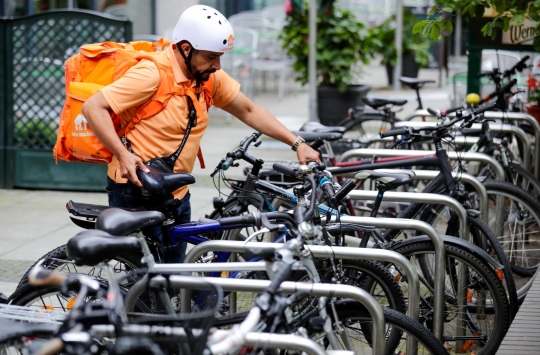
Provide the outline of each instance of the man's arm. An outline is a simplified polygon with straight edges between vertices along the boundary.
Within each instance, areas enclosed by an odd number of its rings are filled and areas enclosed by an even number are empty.
[[[82,112],[96,136],[114,155],[118,159],[122,177],[127,178],[140,188],[142,186],[136,175],[136,168],[139,167],[142,171],[149,172],[141,158],[129,152],[122,143],[116,132],[109,113],[111,109],[103,94],[99,91],[85,102],[82,107]]]
[[[269,112],[265,109],[253,102],[240,91],[235,99],[229,104],[222,109],[226,111],[239,119],[252,128],[264,134],[291,146],[296,142],[297,136],[292,133]],[[304,164],[310,161],[319,161],[319,154],[306,144],[300,144],[297,149],[297,156],[300,163]]]

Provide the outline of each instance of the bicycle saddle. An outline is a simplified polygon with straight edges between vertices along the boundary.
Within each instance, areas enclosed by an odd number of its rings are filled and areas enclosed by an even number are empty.
[[[427,83],[435,83],[435,81],[433,80],[426,80],[413,78],[407,77],[400,77],[399,79],[401,83],[402,83],[416,90],[422,87]]]
[[[316,122],[306,122],[300,129],[300,131],[305,132],[313,132],[334,133],[341,133],[341,134],[345,133],[346,129],[345,127],[339,126],[326,126],[320,123]]]
[[[380,107],[390,104],[396,106],[402,106],[404,105],[409,101],[405,100],[391,100],[375,98],[362,98],[363,102],[367,105],[375,109],[377,109]]]
[[[163,213],[156,211],[148,211],[132,212],[117,208],[108,208],[99,214],[96,223],[95,229],[103,231],[115,236],[124,236],[134,232],[141,228],[162,223],[166,219]]]
[[[315,141],[318,137],[325,141],[334,141],[338,140],[342,138],[342,134],[338,133],[310,132],[291,131],[293,132],[292,133],[303,138],[307,143]]]
[[[137,171],[137,176],[146,191],[154,195],[161,196],[166,196],[172,194],[172,192],[183,186],[195,183],[195,179],[192,175],[185,173],[162,173],[151,167],[147,166],[150,171],[148,174],[139,169]]]
[[[140,244],[136,237],[112,237],[109,233],[99,230],[86,230],[79,233],[68,241],[67,246],[67,255],[74,260],[76,264],[81,265],[94,266],[102,262],[118,256],[124,256],[127,254],[141,255],[141,249]]]
[[[368,170],[359,172],[354,177],[359,180],[364,180],[368,179],[375,180],[379,183],[378,188],[386,191],[389,190],[395,189],[400,186],[410,183],[412,181],[412,177],[416,175],[411,171],[398,174],[393,174]]]

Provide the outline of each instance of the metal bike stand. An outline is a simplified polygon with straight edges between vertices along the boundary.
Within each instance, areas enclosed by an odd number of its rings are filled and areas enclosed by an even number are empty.
[[[150,269],[149,272],[156,273],[199,273],[212,272],[233,271],[231,272],[240,271],[267,271],[266,262],[262,261],[258,262],[232,262],[200,263],[167,264],[156,264],[156,266]],[[304,270],[305,268],[299,263],[295,263],[293,266],[293,270]]]
[[[472,175],[467,173],[462,173],[452,172],[452,175],[459,178],[463,182],[470,185],[474,188],[478,195],[479,199],[479,210],[482,214],[482,219],[488,224],[488,217],[489,205],[487,191],[484,185],[476,178]],[[376,171],[385,172],[392,174],[399,174],[405,172],[412,171],[415,175],[411,177],[414,180],[432,180],[441,172],[429,170],[411,170],[389,169],[376,169]],[[337,176],[354,177],[355,173],[346,173],[344,174],[333,174]]]
[[[385,355],[385,324],[383,312],[380,305],[377,302],[368,292],[362,289],[351,285],[324,284],[284,281],[281,285],[280,290],[287,294],[292,294],[300,292],[304,292],[314,296],[333,297],[350,298],[359,302],[366,307],[372,319],[373,339],[372,348],[374,354]],[[255,280],[201,277],[181,276],[173,275],[168,277],[168,283],[173,287],[181,288],[212,289],[212,285],[218,285],[225,291],[263,292],[270,286],[271,280]],[[182,298],[182,304],[187,303]]]
[[[384,192],[383,199],[389,202],[405,202],[422,203],[443,205],[452,208],[456,213],[459,220],[460,228],[460,238],[467,240],[469,233],[469,229],[467,221],[467,213],[464,207],[455,199],[449,196],[430,193],[393,192],[392,191]],[[347,196],[352,200],[375,200],[378,193],[377,191],[361,190],[353,190]]]
[[[483,114],[485,118],[505,119],[514,120],[519,120],[528,122],[534,128],[535,134],[535,141],[540,142],[540,126],[535,118],[525,113],[507,112],[488,111]],[[536,177],[540,179],[540,143],[536,143],[535,146],[535,157],[534,172]],[[409,121],[414,118],[427,116],[434,117],[425,110],[417,110],[404,120]],[[419,122],[419,124],[424,125],[428,125],[434,122]],[[413,123],[408,121],[405,125],[407,124],[411,125]]]
[[[416,269],[406,257],[390,250],[341,247],[335,247],[312,245],[306,245],[305,248],[309,250],[314,257],[318,258],[332,256],[343,259],[357,259],[389,262],[395,264],[401,268],[408,280],[409,288],[407,298],[414,301],[409,303],[409,307],[407,315],[418,322],[420,298],[420,283]],[[212,240],[195,246],[186,256],[184,263],[189,266],[193,265],[193,269],[198,268],[199,263],[195,264],[195,261],[203,254],[213,251],[221,251],[241,253],[251,248],[272,248],[277,249],[281,248],[284,244],[274,243],[254,243],[236,242],[224,240]],[[178,272],[179,269],[174,266],[167,268],[166,264],[155,265],[160,267],[161,272]],[[182,308],[182,312],[190,312],[191,305],[185,304],[186,308]],[[191,299],[191,292],[183,296],[181,289],[182,299]],[[232,265],[244,264],[245,263],[222,263]],[[184,271],[192,271],[187,265]],[[256,271],[255,266],[249,271]],[[257,263],[246,263],[249,264],[259,264]]]
[[[507,112],[501,112],[489,111],[484,113],[484,117],[487,118],[504,119],[520,121],[526,121],[534,128],[535,136],[534,173],[537,178],[540,179],[540,126],[535,118],[525,113]]]
[[[377,157],[383,158],[384,157],[401,157],[414,156],[435,155],[435,151],[405,150],[378,149],[366,148],[362,148],[360,149],[356,149],[350,150],[342,154],[341,161],[345,161],[356,158]],[[448,157],[453,160],[461,159],[467,161],[476,161],[485,163],[491,166],[495,172],[497,180],[505,180],[504,170],[498,161],[494,158],[485,154],[479,153],[465,152],[457,154],[456,152],[447,152]],[[338,168],[327,168],[331,172]],[[361,170],[361,166],[359,166],[359,170]]]
[[[489,130],[493,132],[506,133],[510,133],[514,135],[521,141],[523,148],[523,165],[529,170],[532,168],[532,161],[531,151],[532,143],[527,133],[522,129],[514,125],[494,122],[489,122]],[[439,122],[429,122],[413,121],[409,122],[403,121],[394,123],[396,127],[410,126],[411,127],[436,126]],[[455,136],[455,142],[459,144],[466,144],[470,142],[472,137],[467,138],[466,136]],[[474,124],[469,128],[474,129],[482,129],[482,124]],[[387,141],[393,141],[392,137],[385,138],[386,139],[391,138]],[[538,157],[536,161],[538,164]],[[379,141],[378,139],[373,141]]]
[[[423,221],[395,218],[354,217],[350,216],[340,216],[341,223],[354,224],[358,224],[364,226],[372,226],[377,228],[406,229],[416,230],[426,234],[431,240],[434,246],[435,257],[434,286],[434,334],[437,339],[443,342],[444,311],[445,291],[445,270],[446,266],[445,249],[444,243],[442,238],[434,227]],[[336,217],[332,216],[330,222],[336,222]],[[458,306],[463,307],[467,304],[460,305]]]
[[[334,352],[323,350],[315,341],[300,336],[284,334],[259,333],[251,332],[246,335],[245,342],[247,346],[259,347],[262,345],[266,348],[276,348],[283,349],[283,348],[301,351],[311,355],[324,355],[331,354]]]

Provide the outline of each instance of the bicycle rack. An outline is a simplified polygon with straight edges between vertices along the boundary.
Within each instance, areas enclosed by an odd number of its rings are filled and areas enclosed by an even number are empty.
[[[399,157],[416,156],[435,155],[435,151],[403,150],[380,149],[364,148],[359,149],[355,149],[345,152],[341,157],[341,161],[346,161],[353,158],[378,157]],[[485,163],[491,166],[494,170],[496,174],[496,178],[499,180],[505,180],[504,170],[498,161],[492,157],[485,154],[479,153],[465,152],[457,154],[456,152],[447,152],[449,158],[453,160],[459,159],[469,161],[476,161]],[[332,173],[333,168],[327,169]],[[359,166],[359,170],[361,170],[361,166]]]
[[[338,258],[347,259],[358,259],[390,262],[397,265],[402,269],[407,277],[409,284],[408,299],[416,301],[409,304],[408,316],[418,321],[418,314],[419,310],[417,306],[420,302],[420,283],[417,272],[413,265],[402,255],[389,250],[371,249],[365,249],[342,247],[335,247],[311,245],[305,247],[312,253],[314,257],[328,257],[328,255],[333,255]],[[195,264],[195,261],[202,255],[208,252],[215,251],[223,251],[241,253],[251,248],[273,248],[278,249],[282,247],[282,244],[276,243],[250,243],[231,241],[212,240],[193,247],[187,255],[184,261],[185,264],[193,265],[196,269],[200,263]],[[153,268],[152,271],[161,272],[178,272],[179,269],[175,266],[167,268],[166,264],[156,264],[157,268]],[[227,265],[245,264],[243,263],[221,263]],[[189,312],[189,309],[182,309],[182,311]],[[258,271],[254,268],[249,271]],[[186,268],[186,271],[193,271]],[[257,263],[247,263],[252,265]],[[219,269],[216,271],[223,271]]]
[[[366,307],[373,321],[373,342],[372,347],[375,354],[385,354],[385,325],[384,316],[381,307],[367,291],[350,285],[305,283],[301,283],[286,281],[281,284],[280,290],[285,293],[292,294],[299,292],[305,292],[311,295],[329,297],[339,297],[355,299]],[[187,288],[206,289],[213,289],[211,284],[218,285],[225,291],[263,292],[270,286],[271,280],[252,280],[221,278],[184,276],[172,275],[168,277],[168,282],[171,286],[183,289]],[[187,299],[181,297],[182,301],[182,309],[191,302],[183,302]],[[259,248],[261,243],[255,243]]]
[[[469,233],[469,229],[467,221],[467,213],[464,207],[455,199],[449,196],[430,193],[390,192],[384,192],[383,199],[389,202],[407,202],[433,204],[443,205],[451,208],[455,211],[459,220],[460,228],[460,234],[461,238],[467,240]],[[378,193],[377,191],[361,190],[353,190],[348,195],[351,200],[375,200]]]
[[[534,173],[536,177],[540,179],[540,126],[535,118],[525,113],[505,112],[488,111],[483,114],[485,118],[505,119],[512,120],[525,121],[529,123],[534,129],[535,133],[535,155]],[[405,119],[407,121],[419,117],[424,117],[428,116],[433,117],[427,110],[417,110]]]
[[[463,173],[451,172],[455,179],[457,176],[461,181],[470,185],[476,190],[479,198],[479,209],[482,214],[482,219],[488,224],[489,203],[486,188],[481,182],[472,175],[467,173]],[[376,169],[376,171],[385,172],[395,174],[403,173],[405,171],[411,171],[415,174],[411,179],[418,180],[431,180],[438,176],[439,172],[430,170],[411,170],[389,169]],[[355,173],[346,173],[344,174],[333,174],[336,176],[354,177]]]
[[[513,125],[494,122],[489,122],[489,130],[493,132],[508,133],[512,133],[521,141],[523,148],[523,164],[529,171],[532,167],[531,157],[531,149],[532,143],[527,133],[522,129]],[[396,127],[410,126],[413,127],[432,126],[436,126],[439,122],[431,122],[411,121],[409,122],[402,121],[394,123]],[[472,137],[460,136],[456,136],[455,139],[456,143],[463,144],[472,143]],[[481,129],[483,125],[479,124],[473,124],[470,129]],[[388,137],[384,139],[390,138],[390,142],[392,137]],[[538,157],[537,162],[538,164]]]
[[[434,298],[434,324],[435,336],[442,341],[443,330],[444,290],[445,251],[443,240],[433,227],[422,221],[391,218],[351,217],[340,217],[343,223],[367,225],[382,228],[398,228],[418,230],[429,236],[433,242],[435,249],[435,287]],[[404,270],[409,280],[409,300],[417,300],[419,293],[419,281],[415,270],[409,262],[401,255],[382,250],[341,247],[332,248],[319,246],[307,246],[312,253],[314,257],[327,257],[331,254],[337,258],[365,260],[374,260],[394,263]],[[243,252],[250,248],[268,247],[279,248],[280,244],[272,243],[250,243],[227,241],[209,241],[195,246],[188,254],[185,259],[185,263],[194,263],[198,257],[207,252],[217,251]],[[419,302],[409,301],[409,316],[418,321]],[[181,290],[181,299],[191,299],[191,293],[186,290]],[[190,312],[187,307],[183,312]]]
[[[484,117],[486,118],[505,119],[521,121],[525,121],[531,125],[534,129],[535,135],[535,155],[534,173],[537,178],[540,179],[540,126],[535,118],[525,113],[505,112],[501,112],[489,111],[484,113]]]

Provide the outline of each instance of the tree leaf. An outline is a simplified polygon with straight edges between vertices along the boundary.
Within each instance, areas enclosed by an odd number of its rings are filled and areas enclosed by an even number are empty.
[[[525,15],[523,14],[517,14],[510,20],[515,26],[519,26],[523,24],[525,19]]]
[[[509,27],[509,19],[508,17],[504,17],[503,20],[504,25],[503,27],[503,31],[508,31]]]
[[[447,21],[446,23],[445,21],[444,27],[445,31],[449,34],[451,34],[453,31],[453,25],[451,21]]]
[[[451,13],[453,12],[453,8],[449,7],[444,7],[442,10],[442,11]]]
[[[436,25],[432,26],[430,36],[430,37],[433,41],[437,41],[439,39],[440,35],[440,27]]]
[[[540,52],[540,36],[537,35],[534,39],[533,42],[533,46],[536,52]]]
[[[427,21],[428,20],[423,20],[418,22],[413,26],[412,33],[415,34],[419,33],[424,27],[426,25]]]

